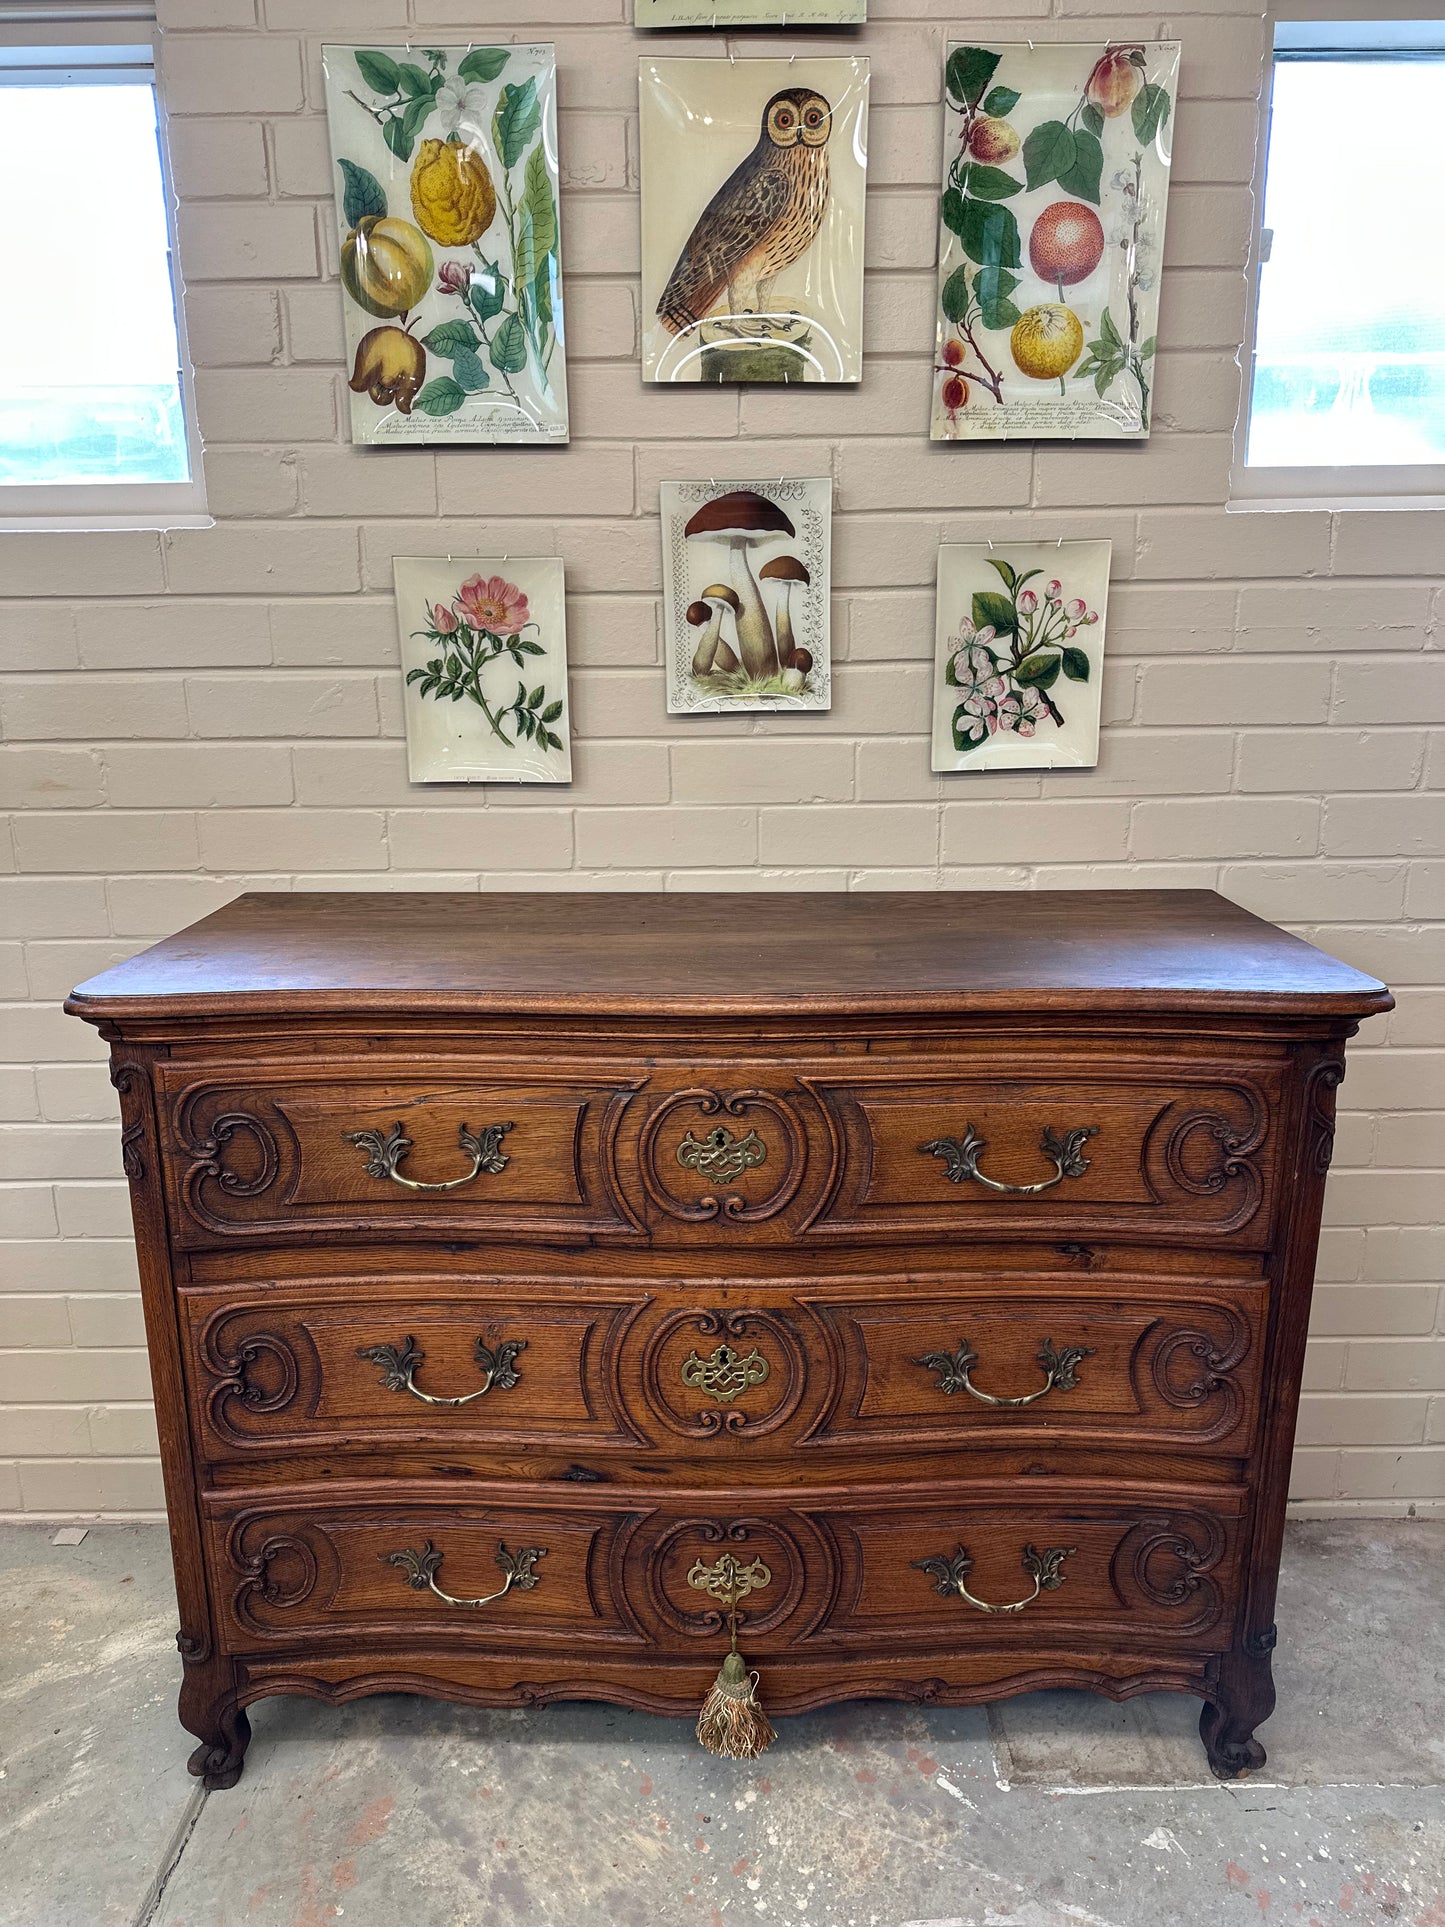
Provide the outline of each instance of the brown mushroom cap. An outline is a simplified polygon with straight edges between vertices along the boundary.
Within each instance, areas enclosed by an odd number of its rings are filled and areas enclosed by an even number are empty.
[[[794,649],[786,666],[798,669],[806,674],[813,668],[814,660],[812,653],[805,648]]]
[[[766,533],[782,533],[792,536],[796,533],[793,523],[776,504],[750,490],[734,490],[704,504],[686,524],[685,535],[712,534],[756,535]]]
[[[760,579],[777,579],[792,582],[810,583],[811,579],[808,571],[798,559],[792,556],[785,555],[775,558],[764,565],[759,571]]]
[[[702,626],[712,620],[713,612],[705,601],[699,600],[689,605],[686,611],[686,620],[690,626]]]
[[[736,592],[726,585],[714,584],[701,591],[701,599],[705,601],[719,601],[725,603],[736,613],[741,605]]]

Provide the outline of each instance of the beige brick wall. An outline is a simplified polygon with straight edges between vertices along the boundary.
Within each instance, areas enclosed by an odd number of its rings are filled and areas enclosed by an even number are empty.
[[[1445,514],[1314,513],[1225,517],[1223,502],[1237,396],[1254,120],[1266,35],[1252,0],[1177,0],[1166,24],[1185,44],[1153,438],[1146,448],[931,447],[927,441],[941,45],[961,16],[981,39],[1153,36],[1161,18],[1092,0],[998,0],[992,19],[947,0],[876,0],[856,45],[874,60],[866,372],[859,391],[642,391],[637,374],[636,62],[640,49],[698,52],[697,39],[638,39],[616,0],[208,0],[162,0],[163,54],[213,530],[0,536],[0,933],[0,1237],[0,1511],[121,1515],[161,1504],[114,1108],[95,1033],[58,1012],[67,987],[245,888],[840,889],[1210,884],[1393,983],[1399,1008],[1368,1027],[1352,1060],[1329,1199],[1295,1493],[1309,1510],[1445,1507],[1445,1231],[1440,1224],[1445,1154]],[[354,451],[342,437],[341,339],[319,74],[321,38],[482,36],[558,42],[574,441],[568,452]],[[657,618],[659,478],[829,471],[836,481],[836,708],[825,717],[677,720],[665,716]],[[1101,767],[1085,775],[935,778],[926,744],[936,546],[1009,533],[1113,538],[1114,578]],[[391,555],[531,549],[567,558],[577,781],[569,790],[412,791],[404,778]],[[741,53],[836,45],[822,36],[737,40]]]

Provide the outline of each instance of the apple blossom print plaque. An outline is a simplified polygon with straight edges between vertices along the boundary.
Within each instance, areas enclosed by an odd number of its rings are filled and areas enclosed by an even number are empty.
[[[944,546],[939,551],[931,766],[937,771],[1095,766],[1098,758],[1100,693],[1111,548],[1108,540]]]
[[[1179,54],[1178,42],[950,46],[945,71],[945,132],[936,347],[931,432],[934,440],[1026,438],[1146,438],[1150,428],[1159,287]]]
[[[410,780],[414,783],[565,783],[571,780],[563,563],[560,559],[503,557],[393,559],[404,682],[404,707]]]
[[[665,483],[661,485],[665,636],[669,713],[689,714],[731,711],[826,710],[831,706],[830,603],[831,480],[822,478],[742,482]]]
[[[352,439],[357,442],[559,443],[568,439],[557,169],[555,59],[550,45],[510,47],[323,47],[323,71],[334,168]]]

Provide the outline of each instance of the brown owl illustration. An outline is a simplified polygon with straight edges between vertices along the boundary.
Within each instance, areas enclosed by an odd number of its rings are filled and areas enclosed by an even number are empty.
[[[693,229],[656,309],[665,326],[675,335],[695,326],[713,311],[725,294],[730,314],[766,312],[775,277],[804,254],[819,233],[829,193],[828,142],[832,126],[832,108],[826,98],[808,87],[780,90],[767,103],[757,144],[708,203]]]

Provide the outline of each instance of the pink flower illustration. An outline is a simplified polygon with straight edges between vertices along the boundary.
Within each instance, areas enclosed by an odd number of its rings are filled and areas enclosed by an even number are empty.
[[[1053,579],[1046,586],[1045,595],[1050,602],[1059,601],[1061,592],[1061,582],[1057,579]]]
[[[973,633],[970,625],[965,625],[966,634],[959,638],[962,645],[952,659],[953,676],[962,698],[955,724],[958,733],[974,744],[995,733],[1000,726],[1000,703],[1008,700],[1008,683],[999,673],[994,656],[985,644],[995,635],[992,627]]]
[[[463,584],[455,599],[457,608],[472,627],[500,636],[517,634],[529,620],[527,596],[516,586],[497,574],[485,580],[478,574]]]
[[[1027,615],[1034,613],[1037,607],[1037,596],[1032,590],[1025,590],[1019,595],[1018,604],[1020,612]]]
[[[1066,613],[1071,621],[1077,622],[1086,614],[1087,604],[1082,599],[1073,599],[1066,606]]]
[[[449,635],[455,632],[458,627],[458,616],[449,608],[439,603],[434,606],[432,613],[434,626],[440,634]]]
[[[437,285],[445,293],[453,295],[464,294],[470,285],[471,271],[467,265],[451,260],[443,262],[438,272]]]

